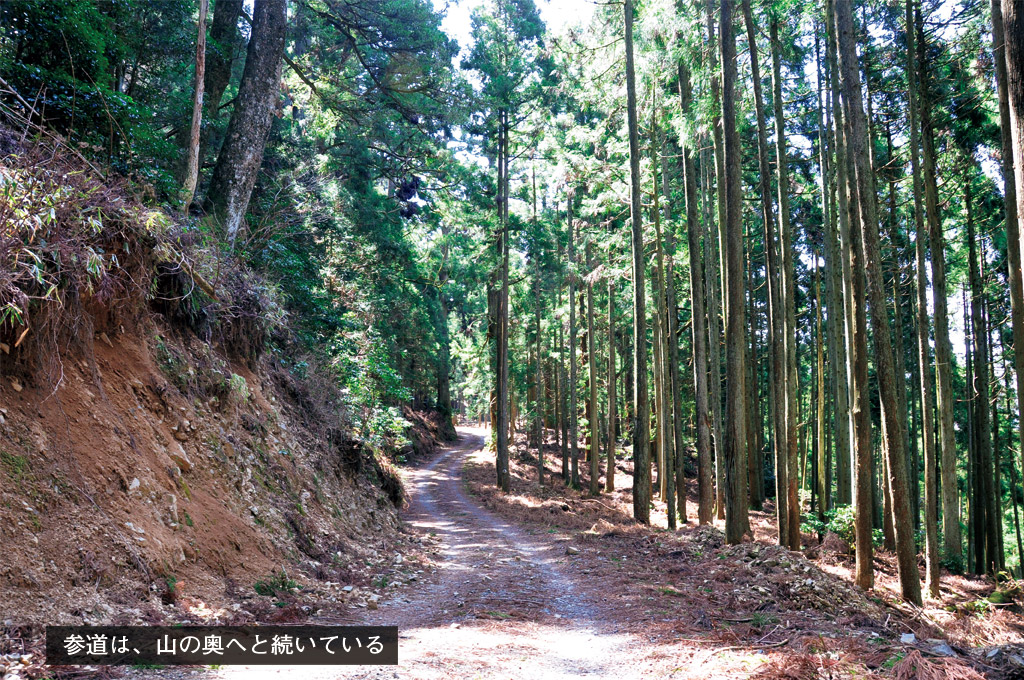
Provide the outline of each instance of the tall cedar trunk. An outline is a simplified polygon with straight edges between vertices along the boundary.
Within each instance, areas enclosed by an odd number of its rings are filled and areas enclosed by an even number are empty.
[[[1009,128],[1012,153],[1007,153],[1004,140],[1003,171],[1014,178],[1015,210],[1017,220],[1011,225],[1010,214],[1007,215],[1007,246],[1011,284],[1011,299],[1014,317],[1014,367],[1016,375],[1019,413],[1024,413],[1024,291],[1021,281],[1020,228],[1019,220],[1024,214],[1024,189],[1016,191],[1018,187],[1024,187],[1024,10],[1016,0],[1003,0],[1001,8],[1002,36],[1005,47],[1005,77],[999,79],[1000,60],[997,54],[997,81],[1005,84],[1000,87],[1001,115],[1003,107],[1002,101],[1006,101],[1008,120],[1004,120],[1003,129]],[[1019,418],[1021,445],[1020,465],[1024,471],[1024,418]],[[1012,164],[1012,172],[1008,172],[1008,164]],[[1007,182],[1007,197],[1011,185]]]
[[[883,531],[883,546],[885,550],[891,552],[895,551],[895,538],[892,509],[891,490],[884,480],[888,478],[886,456],[888,456],[886,430],[886,403],[880,402],[880,407],[882,418],[882,454],[878,459],[880,464],[877,468],[880,486],[876,486],[876,521],[880,521]],[[864,96],[867,106],[867,115],[866,120],[868,135],[867,139],[868,159],[868,167],[872,169],[871,195],[876,197],[876,213],[881,220],[880,211],[877,206],[878,189],[874,170],[877,166],[875,156],[873,100],[869,91],[870,65],[866,60],[863,66],[864,80]],[[881,498],[880,503],[877,496],[877,488],[881,488]],[[879,257],[884,262],[884,257],[880,250]],[[862,37],[866,39],[862,26]],[[883,268],[883,288],[885,274]],[[870,304],[870,287],[869,289],[869,306]],[[897,387],[897,395],[901,391]],[[885,316],[888,320],[888,310]],[[901,408],[897,402],[897,409]]]
[[[560,446],[562,477],[565,484],[570,484],[569,460],[567,400],[568,387],[566,378],[565,359],[566,349],[564,323],[559,316],[559,348],[558,379],[561,386],[558,399],[559,413]],[[564,282],[560,278],[557,297],[557,306],[561,316],[562,302],[562,287]],[[561,243],[558,247],[558,258],[561,263],[562,253]],[[569,212],[567,201],[567,217]]]
[[[674,430],[671,424],[671,380],[668,357],[668,325],[666,303],[666,275],[660,212],[660,189],[658,182],[660,171],[660,158],[658,150],[659,136],[656,117],[652,122],[653,136],[652,152],[653,168],[653,206],[655,230],[657,275],[654,284],[657,300],[655,308],[657,351],[656,373],[660,376],[658,391],[659,407],[658,419],[660,456],[659,483],[661,497],[666,504],[667,522],[670,529],[676,529],[674,481]]]
[[[718,519],[725,519],[725,496],[726,490],[721,387],[722,383],[721,366],[721,332],[719,315],[722,310],[722,280],[721,276],[723,235],[726,213],[724,144],[722,131],[719,71],[714,18],[714,0],[708,0],[707,9],[708,48],[710,60],[714,162],[715,192],[717,203],[717,219],[714,230],[710,221],[705,233],[707,276],[707,303],[709,326],[709,359],[711,374],[710,382],[715,454],[716,498],[716,514]]]
[[[198,178],[200,157],[200,136],[204,96],[205,74],[206,32],[206,18],[208,10],[208,0],[200,0],[197,34],[197,44],[195,62],[193,105],[188,147],[186,157],[186,167],[183,185],[183,212],[187,215],[193,200]]]
[[[708,406],[707,339],[705,324],[706,316],[701,248],[702,225],[697,212],[698,203],[696,169],[692,154],[695,146],[693,140],[683,140],[683,158],[687,235],[689,255],[695,404],[696,440],[698,463],[698,524],[707,524],[711,522],[713,509],[713,487],[710,430],[711,426]],[[681,108],[685,117],[690,115],[692,95],[689,71],[682,58],[678,63]]]
[[[544,483],[544,431],[543,408],[543,379],[542,356],[541,307],[542,296],[540,294],[540,262],[539,257],[537,263],[538,270],[535,276],[535,287],[534,291],[535,303],[536,362],[536,393],[535,408],[538,481],[542,487]]]
[[[975,538],[982,550],[978,552],[984,558],[976,565],[979,573],[995,573],[999,568],[998,551],[999,541],[998,520],[995,510],[995,475],[989,406],[988,343],[987,325],[982,311],[983,289],[972,209],[972,193],[968,174],[965,178],[964,199],[967,226],[966,233],[969,258],[969,276],[971,292],[971,316],[974,338],[975,355],[972,393],[975,405],[975,428],[978,457],[981,496],[975,498],[978,502],[978,513],[982,518],[982,533]]]
[[[827,314],[826,323],[828,350],[828,372],[833,407],[832,422],[836,467],[835,484],[837,488],[836,499],[840,498],[844,487],[849,491],[850,420],[846,360],[845,320],[841,260],[836,216],[832,200],[832,178],[833,174],[831,132],[832,125],[830,104],[831,89],[824,90],[826,106],[822,106],[822,86],[823,80],[819,40],[816,33],[815,46],[817,77],[817,119],[819,130],[820,169],[822,180],[822,201]],[[831,462],[825,474],[831,475]],[[826,487],[831,489],[832,483],[830,478]]]
[[[922,415],[921,422],[925,469],[925,541],[926,587],[931,597],[939,597],[938,503],[937,498],[937,463],[935,449],[934,396],[929,349],[930,321],[928,313],[926,260],[928,256],[928,245],[925,231],[922,201],[922,186],[919,155],[920,137],[917,110],[917,75],[916,34],[913,15],[914,0],[907,0],[905,17],[907,50],[908,96],[908,115],[910,126],[910,149],[915,232],[918,370]]]
[[[203,81],[203,105],[202,119],[206,123],[200,127],[200,137],[198,157],[200,168],[208,146],[210,133],[219,117],[220,101],[230,82],[233,62],[239,41],[238,23],[243,7],[243,0],[216,0],[213,9],[213,16],[209,29],[209,39],[205,51],[205,65]],[[182,125],[175,137],[180,148],[186,148],[190,141],[191,127]],[[176,179],[184,183],[188,169],[186,154],[176,169]]]
[[[613,277],[609,276],[607,285],[608,295],[608,361],[607,372],[608,419],[607,426],[607,453],[605,490],[610,493],[614,490],[616,438],[616,388],[615,333],[614,312],[615,306]]]
[[[600,486],[599,482],[600,436],[598,410],[597,363],[595,327],[594,288],[592,279],[588,275],[587,282],[587,351],[588,355],[590,396],[589,411],[589,445],[590,477],[589,488],[590,494],[595,496],[600,493]],[[588,239],[586,247],[587,271],[592,272],[595,265],[593,258],[593,246],[592,241]]]
[[[655,232],[656,243],[652,269],[652,291],[654,305],[652,311],[652,332],[653,336],[652,351],[653,355],[654,409],[654,443],[655,447],[654,458],[658,474],[657,481],[657,494],[661,500],[665,500],[665,471],[664,400],[662,322],[660,306],[661,273],[658,267],[658,228]],[[652,219],[655,214],[652,208]]]
[[[832,98],[833,130],[835,136],[837,212],[841,250],[841,272],[845,350],[847,361],[842,365],[845,372],[845,384],[851,397],[855,395],[855,372],[858,366],[854,349],[854,330],[857,325],[857,308],[855,302],[855,286],[862,286],[863,273],[853,269],[851,219],[856,211],[856,205],[850,201],[849,154],[846,142],[845,125],[839,88],[837,44],[835,38],[835,24],[830,19],[827,23],[826,62],[829,73],[829,84]],[[857,404],[850,400],[848,412],[847,435],[847,459],[837,461],[837,500],[839,504],[849,504],[855,501],[854,486],[854,467],[859,433]],[[833,0],[826,0],[826,17],[834,17]],[[859,292],[856,301],[863,297]]]
[[[879,397],[883,404],[898,404],[898,397],[891,337],[880,258],[880,248],[872,169],[869,162],[867,148],[868,137],[862,99],[859,71],[855,44],[854,25],[850,0],[836,0],[836,25],[849,140],[853,152],[854,166],[860,211],[860,229],[867,272]],[[920,584],[909,504],[907,470],[903,433],[906,426],[906,413],[894,408],[885,408],[884,413],[888,485],[892,498],[898,567],[903,597],[914,604],[921,604]]]
[[[952,370],[952,350],[949,333],[945,255],[945,241],[939,212],[938,193],[935,165],[934,133],[932,127],[926,49],[919,6],[915,18],[918,49],[917,54],[919,62],[919,105],[922,140],[922,168],[924,184],[925,208],[929,235],[934,309],[935,358],[937,387],[938,430],[941,461],[942,509],[944,544],[946,557],[955,561],[962,559],[962,539],[960,525],[956,468],[956,449],[953,413]]]
[[[1002,11],[998,0],[992,0],[992,51],[995,57],[995,81],[999,104],[999,126],[1002,144],[1002,180],[1004,184],[1004,205],[1007,236],[1007,263],[1010,281],[1010,308],[1013,319],[1014,359],[1014,372],[1017,377],[1017,414],[1024,414],[1024,284],[1021,279],[1021,260],[1020,213],[1017,209],[1017,180],[1014,174],[1014,164],[1013,136],[1010,114],[1010,96],[1007,90],[1007,62],[1002,23]],[[1021,455],[1024,462],[1024,418],[1018,418],[1019,434],[1018,439],[1021,445]]]
[[[1011,498],[1013,512],[1015,533],[1018,555],[1024,555],[1024,537],[1022,537],[1020,516],[1017,498],[1017,492],[1019,481],[1016,460],[1011,456],[1009,461]],[[1012,413],[1012,409],[1010,393],[1010,381],[1009,372],[1004,366],[1004,392],[1006,399],[1007,414]],[[1024,559],[1018,561],[1018,578],[1024,578]],[[1008,354],[1005,341],[1002,346],[1004,356]]]
[[[771,358],[769,380],[772,390],[772,416],[770,420],[776,472],[776,506],[780,545],[789,545],[789,504],[777,501],[788,496],[789,480],[788,473],[789,467],[788,448],[785,444],[786,420],[785,404],[786,382],[785,351],[781,340],[784,334],[784,313],[781,300],[781,275],[775,225],[775,215],[772,202],[771,175],[762,88],[755,29],[749,0],[744,0],[742,4],[749,45],[758,136],[759,183],[765,234],[767,268],[769,339]]]
[[[625,0],[624,5],[628,129],[630,160],[630,196],[632,263],[634,298],[633,336],[634,340],[634,405],[633,448],[634,454],[633,503],[634,519],[648,525],[650,521],[650,419],[647,385],[646,309],[644,283],[644,249],[640,189],[640,165],[635,75],[633,53],[633,0]]]
[[[787,512],[789,549],[796,550],[800,549],[800,504],[798,490],[798,481],[794,472],[797,466],[798,450],[797,425],[798,421],[797,406],[798,393],[797,354],[795,327],[795,271],[793,258],[792,231],[789,210],[789,187],[784,114],[782,97],[780,45],[778,35],[778,19],[773,12],[769,24],[772,61],[774,106],[776,135],[776,158],[778,178],[778,202],[780,218],[780,246],[782,258],[782,290],[784,329],[782,339],[785,355],[785,371],[786,437],[790,475],[787,496],[789,507]]]
[[[673,463],[672,473],[675,480],[675,499],[679,521],[685,524],[687,520],[685,471],[684,466],[685,448],[683,442],[683,384],[680,371],[679,356],[678,308],[674,268],[676,249],[674,229],[670,227],[665,231],[666,271],[666,348],[668,367],[668,406],[672,425],[671,436],[672,445],[671,456]],[[662,192],[666,198],[665,207],[666,222],[671,226],[672,220],[668,171],[662,167]],[[666,142],[667,135],[662,137],[662,147]]]
[[[843,114],[836,117],[837,147],[840,185],[848,197],[845,212],[842,208],[843,190],[840,191],[840,213],[846,213],[846,233],[841,232],[845,266],[851,273],[847,298],[848,329],[852,406],[851,411],[853,455],[853,498],[855,509],[856,584],[866,590],[873,586],[872,502],[873,476],[870,407],[868,390],[867,325],[863,270],[864,264],[863,245],[860,237],[858,191],[849,136],[847,102],[843,101]],[[839,88],[838,21],[832,0],[828,0],[826,15],[832,17],[832,35],[829,41],[829,54],[833,69],[832,84],[834,92],[834,105],[840,105]]]
[[[774,453],[776,476],[776,499],[786,497],[788,486],[788,450],[780,446],[782,440],[778,434],[785,431],[785,411],[777,406],[785,403],[785,357],[781,341],[783,315],[781,308],[780,274],[775,233],[775,216],[772,204],[771,175],[767,137],[767,127],[764,109],[762,86],[755,27],[752,15],[750,0],[743,0],[742,5],[750,55],[758,138],[759,181],[766,256],[767,313],[768,317],[768,343],[771,354],[769,381],[772,391],[772,416],[769,421]],[[788,545],[788,503],[776,502],[779,532],[779,544]],[[757,497],[763,500],[763,487]]]
[[[758,355],[757,332],[750,332],[749,343],[746,350],[746,368],[745,393],[747,424],[747,453],[746,470],[749,498],[750,509],[762,510],[764,497],[763,465],[760,440],[761,433],[759,388],[757,371],[758,367]],[[753,246],[747,250],[746,271],[746,284],[747,316],[751,329],[758,328],[759,321],[753,276]]]
[[[737,75],[735,39],[733,29],[731,0],[721,0],[722,89],[722,120],[724,129],[726,217],[726,269],[725,274],[727,299],[726,312],[726,352],[727,412],[724,454],[726,485],[726,542],[740,543],[749,532],[747,479],[745,462],[746,458],[746,370],[745,363],[747,349],[745,315],[742,210],[741,161],[742,150],[736,123],[735,91]]]
[[[542,335],[541,324],[542,307],[541,286],[541,260],[538,252],[536,259],[536,268],[534,283],[536,366],[535,398],[536,443],[538,455],[538,483],[543,486],[544,482],[544,467],[543,450],[544,446],[543,391]],[[536,167],[535,162],[531,164],[532,194],[532,215],[531,220],[535,227],[538,219],[537,205]]]
[[[829,492],[826,481],[825,440],[824,414],[825,408],[824,353],[822,302],[820,279],[820,268],[817,264],[817,255],[815,252],[815,266],[816,330],[816,410],[815,414],[816,432],[816,489],[818,497],[819,517],[823,519],[825,513],[829,508]]]
[[[895,358],[897,393],[898,397],[897,408],[908,417],[911,411],[908,402],[910,387],[907,382],[908,371],[904,338],[904,315],[903,276],[901,262],[901,237],[897,224],[896,180],[890,178],[888,185],[887,233],[891,249],[890,258],[892,285],[893,341]],[[918,530],[919,505],[918,500],[919,488],[918,484],[919,472],[910,443],[910,427],[906,426],[903,432],[903,445],[908,467],[908,496],[914,532]],[[885,127],[888,159],[894,157],[891,127],[887,120]]]
[[[983,573],[985,561],[985,507],[983,483],[980,473],[976,414],[977,402],[975,390],[974,369],[974,358],[977,354],[974,345],[973,320],[970,313],[967,291],[969,285],[965,283],[962,289],[962,303],[965,322],[965,333],[967,342],[966,363],[966,374],[968,389],[967,403],[968,407],[968,509],[968,547],[968,572]]]
[[[243,221],[262,160],[264,148],[269,135],[277,101],[281,77],[281,67],[287,27],[287,0],[256,0],[254,4],[252,30],[238,95],[223,145],[213,172],[207,198],[207,208],[221,224],[228,239],[232,242],[243,227]]]
[[[437,378],[437,406],[444,418],[444,435],[450,437],[454,437],[455,433],[452,421],[453,412],[450,389],[450,339],[448,329],[448,303],[442,286],[438,291],[439,315],[439,334],[440,338],[438,355]]]
[[[569,288],[569,310],[570,314],[569,347],[569,361],[570,365],[569,376],[569,433],[570,469],[569,484],[574,488],[579,488],[578,410],[577,341],[576,316],[576,289],[577,275],[575,263],[575,226],[572,217],[572,209],[573,197],[569,198],[569,265],[570,269]]]
[[[508,366],[509,237],[508,222],[508,177],[509,139],[506,110],[499,110],[499,142],[498,159],[499,185],[500,285],[497,298],[496,397],[496,421],[493,426],[496,439],[496,479],[498,488],[507,493],[510,489],[509,460],[510,400]]]

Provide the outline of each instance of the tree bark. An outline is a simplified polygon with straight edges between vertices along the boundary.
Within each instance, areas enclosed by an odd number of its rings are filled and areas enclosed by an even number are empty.
[[[782,310],[784,324],[782,340],[785,355],[786,435],[790,475],[787,498],[789,506],[787,513],[789,549],[796,550],[800,549],[800,504],[798,490],[798,481],[794,473],[798,463],[797,403],[798,395],[797,354],[795,327],[795,271],[793,259],[792,232],[789,210],[789,186],[784,113],[782,97],[780,45],[778,35],[778,19],[773,11],[769,24],[772,60],[776,139],[776,158],[778,178],[778,202],[780,218],[780,246],[782,257]]]
[[[198,179],[199,165],[200,137],[204,95],[205,72],[206,34],[206,18],[208,10],[208,0],[200,0],[195,63],[195,77],[193,101],[193,107],[188,147],[186,157],[186,172],[183,184],[183,212],[186,216],[193,200]]]
[[[661,162],[658,150],[659,136],[656,116],[652,121],[653,203],[656,249],[656,272],[654,288],[657,297],[655,309],[656,367],[658,401],[659,479],[660,496],[666,504],[668,529],[676,529],[674,474],[675,469],[674,452],[674,429],[671,424],[672,420],[671,376],[668,356],[668,332],[666,278],[663,242],[664,238],[661,225],[659,176]]]
[[[634,454],[633,503],[634,518],[644,524],[650,524],[650,440],[649,405],[647,387],[646,307],[644,284],[644,249],[640,185],[639,148],[635,77],[633,51],[633,0],[624,0],[628,133],[630,157],[630,196],[634,315],[633,326],[634,348],[634,405],[633,450]]]
[[[695,403],[696,439],[698,462],[698,522],[703,525],[711,523],[714,502],[710,434],[710,418],[708,406],[708,372],[706,320],[701,242],[702,228],[698,213],[698,199],[695,162],[692,155],[695,145],[693,140],[682,140],[687,233],[689,256]],[[681,58],[678,65],[681,108],[685,118],[689,116],[692,102],[690,74],[684,62]]]
[[[849,396],[854,397],[854,373],[857,367],[854,349],[854,330],[856,326],[855,284],[862,285],[863,273],[852,268],[852,249],[851,216],[856,214],[856,205],[850,201],[849,154],[846,142],[845,123],[842,108],[838,74],[839,70],[834,20],[827,22],[826,58],[832,102],[833,128],[835,137],[837,216],[842,254],[840,268],[842,292],[845,350],[846,360],[843,366]],[[857,406],[851,399],[848,410],[848,422],[845,430],[847,457],[837,461],[837,501],[841,504],[851,504],[855,499],[855,483],[853,471],[856,453],[856,438],[859,432],[857,422]],[[834,17],[832,0],[826,0],[826,17]]]
[[[238,95],[223,144],[212,176],[207,198],[207,208],[220,223],[228,240],[233,242],[244,226],[244,218],[262,160],[264,149],[271,129],[281,78],[281,68],[287,25],[287,0],[256,0],[254,4],[252,30]]]
[[[898,403],[897,387],[891,337],[880,258],[879,229],[873,184],[873,174],[866,147],[868,140],[855,43],[853,18],[850,0],[836,0],[836,25],[849,141],[853,152],[854,166],[860,209],[860,229],[863,245],[870,301],[876,370],[881,403],[893,405]],[[892,497],[898,568],[902,594],[906,600],[921,605],[920,585],[908,498],[907,466],[903,443],[906,415],[895,408],[885,408],[884,415],[888,484]]]
[[[717,223],[709,222],[705,232],[707,292],[711,399],[711,410],[713,417],[716,489],[716,514],[718,519],[725,519],[725,498],[726,488],[721,387],[722,383],[721,366],[721,331],[719,314],[722,310],[722,280],[721,276],[726,214],[724,143],[721,116],[721,93],[714,18],[714,0],[708,0],[707,15],[708,45],[711,77],[712,117],[715,181],[715,194],[717,202]]]
[[[920,95],[919,100],[922,143],[922,167],[924,184],[925,210],[929,234],[934,308],[935,359],[937,386],[938,429],[941,464],[943,537],[946,557],[955,562],[963,559],[956,466],[956,448],[953,410],[954,398],[952,390],[952,350],[949,333],[945,255],[945,241],[941,222],[935,166],[934,132],[932,128],[927,53],[919,7],[915,15],[918,50]]]
[[[615,307],[613,278],[609,276],[607,285],[608,299],[608,369],[607,384],[608,396],[607,453],[605,490],[610,493],[614,491],[616,438],[616,387],[615,334],[614,311]]]
[[[725,227],[726,245],[726,341],[727,413],[724,454],[726,485],[726,542],[733,544],[741,542],[749,532],[747,479],[746,474],[746,421],[745,408],[746,354],[747,348],[745,319],[743,243],[742,215],[741,148],[736,122],[735,90],[737,75],[735,38],[733,33],[732,0],[722,0],[720,13],[722,57],[722,119],[724,131],[726,218]]]
[[[994,39],[1004,46],[1002,53],[997,49],[996,62],[999,91],[1001,125],[1003,130],[1003,171],[1005,180],[1007,245],[1011,290],[1011,303],[1013,319],[1014,367],[1016,377],[1019,414],[1024,414],[1024,285],[1021,280],[1020,217],[1024,215],[1024,190],[1017,191],[1024,186],[1024,10],[1016,0],[1003,0],[1000,13],[993,11],[994,18],[1001,21],[994,31]],[[1018,418],[1021,448],[1020,463],[1024,471],[1024,418]]]
[[[671,457],[673,462],[672,473],[675,480],[675,497],[679,521],[685,524],[687,520],[685,472],[684,467],[685,448],[683,442],[683,383],[681,377],[679,362],[679,345],[678,308],[674,269],[676,246],[674,230],[671,226],[665,231],[666,269],[666,347],[668,367],[668,408],[671,418],[671,438],[672,442]],[[668,172],[662,167],[662,191],[666,198],[665,207],[666,223],[672,223]],[[666,138],[662,136],[663,146]]]
[[[981,518],[981,534],[976,536],[976,543],[982,549],[975,552],[982,558],[975,563],[979,573],[995,574],[999,566],[999,542],[998,519],[996,515],[996,492],[994,484],[995,476],[989,407],[988,332],[982,308],[984,295],[973,215],[973,197],[970,185],[970,172],[973,168],[969,166],[965,173],[964,200],[966,211],[966,234],[969,257],[969,279],[971,291],[971,316],[975,353],[973,382],[971,386],[975,407],[974,411],[980,495],[975,498],[976,511]]]
[[[910,127],[910,151],[914,208],[916,271],[916,295],[918,366],[922,419],[922,434],[925,469],[925,541],[926,587],[931,598],[939,597],[938,504],[937,499],[937,463],[935,451],[934,390],[931,374],[929,335],[930,325],[927,298],[927,264],[928,246],[924,223],[919,149],[920,141],[917,106],[917,51],[913,12],[914,0],[906,0],[906,29],[908,88],[908,115]]]
[[[589,492],[593,497],[600,494],[599,474],[600,446],[600,436],[598,410],[597,362],[595,330],[594,285],[589,275],[587,281],[587,343],[589,374],[590,402],[589,428],[590,446],[589,456],[590,466]],[[587,272],[593,272],[594,265],[592,240],[588,239],[586,246]]]
[[[575,263],[575,227],[571,212],[573,197],[569,198],[569,264],[570,268],[569,289],[569,309],[570,317],[569,346],[570,350],[569,391],[569,428],[570,474],[569,483],[572,488],[578,489],[580,485],[579,479],[578,418],[578,385],[577,366],[576,289],[577,274]]]
[[[784,344],[784,315],[781,290],[782,276],[775,227],[775,216],[772,203],[771,175],[761,80],[755,30],[749,0],[744,0],[743,8],[749,44],[758,134],[759,177],[764,225],[767,266],[769,341],[772,356],[770,378],[772,389],[772,440],[774,452],[776,477],[776,509],[780,545],[789,546],[789,452],[786,436],[786,356]]]

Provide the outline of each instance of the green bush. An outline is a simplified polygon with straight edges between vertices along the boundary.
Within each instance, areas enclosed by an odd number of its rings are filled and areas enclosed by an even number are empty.
[[[278,573],[273,573],[264,580],[257,581],[254,585],[254,590],[260,595],[272,597],[280,593],[286,594],[298,589],[297,582],[289,578],[284,568]]]

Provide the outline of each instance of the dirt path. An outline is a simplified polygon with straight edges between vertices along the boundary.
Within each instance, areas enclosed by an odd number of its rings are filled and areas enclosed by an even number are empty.
[[[483,447],[485,430],[461,428],[459,442],[422,468],[405,471],[405,479],[412,503],[402,517],[412,527],[438,540],[442,558],[437,579],[380,602],[380,608],[361,617],[363,623],[400,626],[400,667],[359,668],[302,668],[302,678],[567,678],[582,677],[622,679],[642,675],[631,661],[633,636],[617,632],[612,623],[600,619],[601,608],[577,592],[572,558],[566,555],[566,544],[555,545],[493,516],[466,495],[460,473],[466,456]],[[206,674],[207,679],[280,677],[297,672],[295,668],[259,667],[229,667]]]

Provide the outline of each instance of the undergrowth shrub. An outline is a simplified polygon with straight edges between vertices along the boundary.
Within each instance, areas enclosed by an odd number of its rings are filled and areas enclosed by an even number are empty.
[[[58,348],[65,349],[74,339],[91,338],[94,332],[134,321],[143,308],[152,272],[150,257],[153,243],[170,225],[163,212],[150,210],[131,200],[125,181],[114,176],[101,178],[67,152],[35,143],[6,156],[0,162],[0,340],[10,351],[17,347],[24,362],[50,363]]]
[[[824,514],[824,520],[820,519],[817,514],[803,514],[802,523],[807,531],[820,534],[834,533],[847,543],[851,548],[855,547],[856,540],[855,529],[855,508],[851,505],[841,505],[829,509]],[[883,533],[877,529],[872,529],[872,543],[877,546],[883,543]]]

